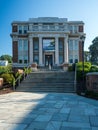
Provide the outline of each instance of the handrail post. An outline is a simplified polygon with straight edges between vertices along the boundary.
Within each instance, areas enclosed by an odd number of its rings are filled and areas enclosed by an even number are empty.
[[[77,77],[77,67],[75,62],[75,72],[74,85],[74,89],[76,93],[76,88],[77,80],[76,75]]]

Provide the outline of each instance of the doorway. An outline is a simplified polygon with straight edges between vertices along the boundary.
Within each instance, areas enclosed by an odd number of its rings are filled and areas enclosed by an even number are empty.
[[[50,64],[52,68],[53,64],[53,55],[52,54],[50,55],[45,55],[45,65],[47,68]]]

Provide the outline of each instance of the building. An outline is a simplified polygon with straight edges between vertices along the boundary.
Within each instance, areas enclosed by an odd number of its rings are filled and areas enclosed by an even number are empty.
[[[80,40],[80,36],[83,35],[84,35],[84,25],[83,21],[68,21],[68,19],[67,18],[49,17],[39,17],[37,18],[31,18],[27,21],[13,21],[12,24],[12,31],[11,35],[12,39],[13,57],[13,64],[26,65],[31,64],[35,62],[40,66],[48,66],[49,64],[53,66],[57,66],[68,63],[74,63],[80,61],[82,61],[82,43]]]

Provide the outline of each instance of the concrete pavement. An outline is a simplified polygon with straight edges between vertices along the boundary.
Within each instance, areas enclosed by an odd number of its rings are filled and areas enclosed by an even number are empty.
[[[18,92],[8,94],[4,95],[0,95],[0,130],[98,130],[98,101],[82,97],[75,94],[69,93],[36,93]]]

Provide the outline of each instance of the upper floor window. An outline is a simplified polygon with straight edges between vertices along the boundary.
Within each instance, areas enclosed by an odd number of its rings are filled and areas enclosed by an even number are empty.
[[[73,31],[73,29],[72,25],[69,25],[69,30],[72,34]]]
[[[23,26],[19,25],[19,34],[22,34],[22,27]]]
[[[78,31],[78,26],[75,25],[74,28],[74,33],[77,33]]]
[[[24,34],[26,34],[28,29],[28,26],[24,26]]]

